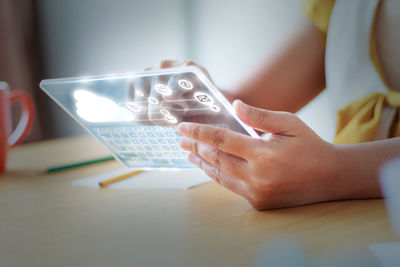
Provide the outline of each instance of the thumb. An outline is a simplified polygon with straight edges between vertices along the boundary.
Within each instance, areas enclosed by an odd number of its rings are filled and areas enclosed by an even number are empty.
[[[239,100],[234,100],[233,105],[237,114],[242,121],[251,127],[264,132],[268,132],[276,134],[293,135],[298,127],[300,121],[297,116],[291,113],[285,112],[279,112],[256,108],[246,104]]]

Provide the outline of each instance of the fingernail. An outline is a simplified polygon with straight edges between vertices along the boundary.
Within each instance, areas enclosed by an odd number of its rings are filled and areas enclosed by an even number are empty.
[[[235,100],[233,103],[233,105],[237,111],[243,114],[247,114],[249,110],[248,106],[245,104],[240,100]]]
[[[179,130],[177,131],[184,135],[187,135],[189,132],[190,126],[191,128],[190,123],[184,122],[183,122],[179,124],[177,129]]]
[[[236,98],[233,102],[233,106],[237,107],[242,103],[243,103],[241,100],[237,99]]]
[[[178,133],[179,131],[182,135],[183,134],[187,133],[188,129],[188,124],[184,122],[180,123],[177,127]]]

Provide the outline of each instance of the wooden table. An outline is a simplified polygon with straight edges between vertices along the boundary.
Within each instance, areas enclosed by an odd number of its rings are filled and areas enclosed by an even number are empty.
[[[321,262],[334,261],[351,257],[366,262],[374,262],[374,258],[368,251],[368,243],[393,241],[395,238],[382,200],[343,201],[261,212],[254,211],[245,200],[212,182],[187,191],[167,190],[133,190],[99,189],[72,187],[72,181],[121,167],[120,163],[113,161],[48,175],[42,171],[51,166],[106,155],[107,151],[94,139],[86,137],[54,140],[20,146],[9,154],[8,173],[0,177],[0,266],[217,266],[251,266],[256,258],[269,253],[259,248],[266,242],[270,245],[282,235],[290,236],[304,252],[311,261]]]

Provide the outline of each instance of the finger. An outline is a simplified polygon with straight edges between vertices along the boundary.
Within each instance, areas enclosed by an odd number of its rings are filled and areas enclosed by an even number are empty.
[[[194,62],[190,60],[186,60],[188,61],[185,61],[184,66],[194,66],[201,70],[213,84],[215,84],[211,77],[211,76],[207,70],[201,65],[199,65]]]
[[[285,112],[279,112],[256,108],[246,104],[239,100],[235,100],[233,104],[237,114],[242,121],[251,127],[266,132],[270,132],[275,134],[292,135],[301,127],[301,120],[297,118],[297,116],[291,113]]]
[[[191,60],[164,60],[160,62],[159,67],[162,68],[171,68],[187,66],[198,66],[196,63]]]
[[[185,61],[181,60],[162,60],[159,65],[160,68],[170,68],[179,67],[184,65]]]
[[[180,143],[181,148],[189,151],[200,156],[206,160],[206,161],[225,172],[240,179],[246,179],[247,175],[249,172],[249,167],[247,161],[232,155],[224,152],[218,149],[203,143],[184,137]]]
[[[194,66],[201,70],[208,78],[212,83],[214,83],[210,75],[206,69],[202,66],[195,63],[194,61],[190,60],[162,60],[157,64],[151,67],[148,67],[143,70],[147,71],[169,68],[175,68],[189,66]]]
[[[190,162],[191,162],[197,166],[201,169],[210,177],[218,183],[224,187],[239,195],[244,196],[246,187],[244,182],[226,173],[214,166],[209,163],[205,160],[198,156],[194,154],[189,154],[188,158]]]
[[[252,158],[252,154],[258,143],[258,139],[255,139],[243,134],[238,133],[225,129],[209,125],[196,123],[182,122],[178,127],[178,131],[185,136],[202,142],[208,144],[221,150],[225,152],[242,158],[248,160]]]
[[[163,60],[158,63],[150,67],[143,69],[146,71],[154,70],[158,69],[171,68],[177,67],[184,66],[185,62],[186,61],[178,60]]]

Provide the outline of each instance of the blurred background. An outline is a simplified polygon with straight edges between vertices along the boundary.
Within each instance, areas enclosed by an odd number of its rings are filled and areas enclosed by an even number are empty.
[[[27,142],[59,137],[85,134],[85,131],[45,95],[40,90],[38,86],[41,79],[130,72],[139,71],[164,59],[190,59],[206,67],[219,88],[229,89],[233,87],[274,54],[282,43],[294,33],[305,19],[302,13],[300,0],[146,0],[0,0],[0,79],[8,82],[12,88],[19,88],[27,91],[34,97],[38,113],[33,131]],[[298,115],[325,139],[332,130],[324,126],[324,92]],[[19,121],[17,112],[14,120]]]

